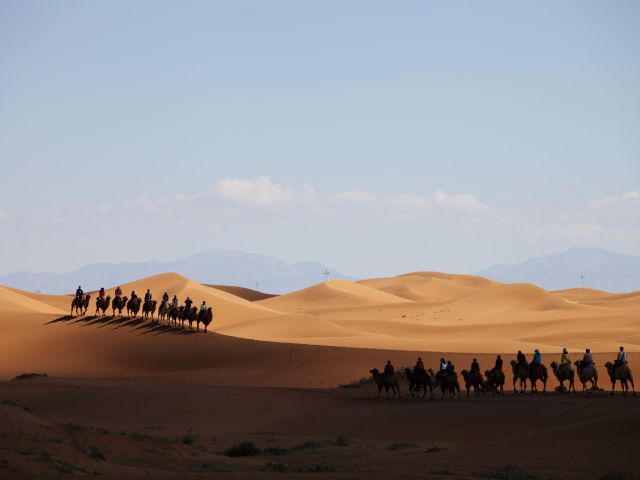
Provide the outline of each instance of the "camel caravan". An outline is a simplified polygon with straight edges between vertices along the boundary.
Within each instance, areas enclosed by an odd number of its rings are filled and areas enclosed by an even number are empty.
[[[195,322],[196,331],[200,331],[200,326],[202,323],[205,334],[213,319],[213,312],[212,307],[206,305],[206,301],[203,301],[200,307],[194,306],[192,301],[188,296],[182,306],[175,294],[170,302],[166,291],[159,306],[149,289],[142,298],[133,290],[130,297],[122,295],[122,289],[118,286],[115,291],[115,296],[112,300],[101,287],[95,302],[96,307],[95,316],[105,316],[111,306],[112,317],[123,317],[123,309],[129,318],[137,318],[139,314],[142,319],[150,319],[152,323],[160,323],[164,321],[167,325],[184,328],[188,323],[188,328],[192,330]],[[84,294],[80,285],[71,304],[71,316],[85,316],[89,308],[92,294]]]
[[[420,356],[413,368],[404,368],[403,372],[407,380],[409,392],[412,398],[434,398],[434,390],[440,390],[441,398],[460,398],[461,385],[453,363],[442,358],[437,372],[430,368],[426,369]],[[568,351],[564,347],[559,363],[554,361],[550,364],[551,370],[559,382],[558,392],[567,393],[576,393],[575,384],[576,375],[582,386],[582,393],[588,394],[598,390],[598,373],[590,350],[586,349],[582,359],[572,364]],[[548,373],[546,366],[542,362],[542,356],[536,348],[532,361],[527,363],[525,355],[519,350],[515,359],[510,362],[513,381],[513,394],[526,393],[528,381],[531,393],[546,392]],[[493,368],[482,373],[478,361],[474,358],[469,369],[460,371],[467,398],[473,390],[474,397],[490,392],[494,395],[503,395],[506,378],[501,355],[498,355]],[[612,386],[610,395],[614,394],[616,383],[620,382],[621,393],[625,396],[631,387],[632,396],[636,396],[633,379],[624,347],[621,346],[614,362],[607,362],[605,366]],[[398,378],[390,360],[380,372],[376,367],[369,371],[376,386],[379,399],[384,388],[387,396],[402,398]]]

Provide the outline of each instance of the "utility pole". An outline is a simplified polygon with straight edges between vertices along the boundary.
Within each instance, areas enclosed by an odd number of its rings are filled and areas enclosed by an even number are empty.
[[[328,269],[325,269],[325,272],[324,270],[323,274],[325,277],[325,282],[328,281],[328,276],[330,275],[330,271],[329,273]]]
[[[581,285],[582,295],[584,295],[584,278],[585,278],[584,274],[581,273],[580,277],[581,281]]]

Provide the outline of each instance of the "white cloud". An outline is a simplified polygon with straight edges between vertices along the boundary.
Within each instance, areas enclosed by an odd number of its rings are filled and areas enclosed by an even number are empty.
[[[625,203],[629,202],[640,201],[640,192],[636,191],[630,191],[618,196],[609,196],[598,199],[593,201],[589,203],[589,208],[596,210],[602,207],[607,207],[614,204]]]
[[[390,197],[386,199],[386,203],[390,206],[395,208],[406,209],[416,209],[416,210],[429,208],[432,204],[431,200],[429,198],[419,195],[403,194]]]
[[[343,204],[360,205],[365,206],[374,204],[376,201],[376,196],[368,192],[360,190],[353,190],[330,195],[327,199],[330,204]]]
[[[256,177],[248,179],[224,179],[217,182],[213,188],[213,192],[219,197],[229,202],[250,206],[261,207],[265,207],[284,206],[293,202],[295,198],[294,191],[289,187],[273,183],[268,177]],[[311,196],[312,188],[308,186],[304,186],[302,196],[307,199]]]
[[[434,195],[434,201],[437,205],[448,208],[452,208],[470,213],[481,214],[491,213],[493,211],[493,207],[478,200],[476,196],[469,194],[450,194],[442,190],[437,190]]]

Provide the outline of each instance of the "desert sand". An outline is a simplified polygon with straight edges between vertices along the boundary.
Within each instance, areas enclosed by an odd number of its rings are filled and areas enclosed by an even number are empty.
[[[505,285],[475,276],[418,272],[400,276],[360,281],[331,281],[277,297],[235,287],[203,285],[171,272],[122,285],[125,294],[150,288],[157,299],[164,291],[214,306],[214,321],[207,334],[143,320],[96,316],[93,299],[86,317],[69,317],[71,295],[42,295],[0,286],[0,454],[0,478],[40,478],[66,472],[76,474],[102,473],[108,478],[202,478],[217,472],[231,478],[298,478],[314,471],[336,478],[448,478],[474,478],[512,464],[538,478],[597,478],[608,471],[640,471],[640,460],[633,453],[640,423],[640,399],[604,393],[565,395],[552,391],[557,382],[551,373],[547,394],[464,397],[460,400],[409,400],[406,381],[400,375],[403,400],[377,400],[376,388],[368,379],[368,370],[391,359],[397,368],[413,365],[419,354],[432,369],[442,355],[463,369],[476,357],[484,371],[500,352],[508,363],[517,349],[541,348],[547,366],[566,345],[575,355],[588,345],[595,353],[602,388],[611,388],[603,366],[621,343],[630,351],[631,368],[640,372],[639,293],[621,294],[577,289],[551,292],[527,284]],[[262,453],[240,458],[224,455],[228,447],[252,440]],[[23,372],[47,372],[48,378],[10,380]],[[511,375],[507,368],[507,390],[511,390]],[[582,438],[599,439],[585,445]],[[357,381],[351,388],[339,387]]]

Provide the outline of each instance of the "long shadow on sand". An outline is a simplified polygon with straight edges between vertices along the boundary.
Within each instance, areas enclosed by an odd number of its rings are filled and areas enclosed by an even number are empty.
[[[81,327],[96,326],[103,328],[109,326],[113,326],[112,330],[116,330],[122,328],[129,328],[129,332],[140,332],[139,335],[159,335],[163,334],[182,335],[190,335],[198,332],[178,327],[154,322],[150,322],[140,317],[136,317],[96,316],[87,316],[81,317],[67,315],[57,318],[45,323],[45,325],[62,322],[71,324],[84,323]]]

